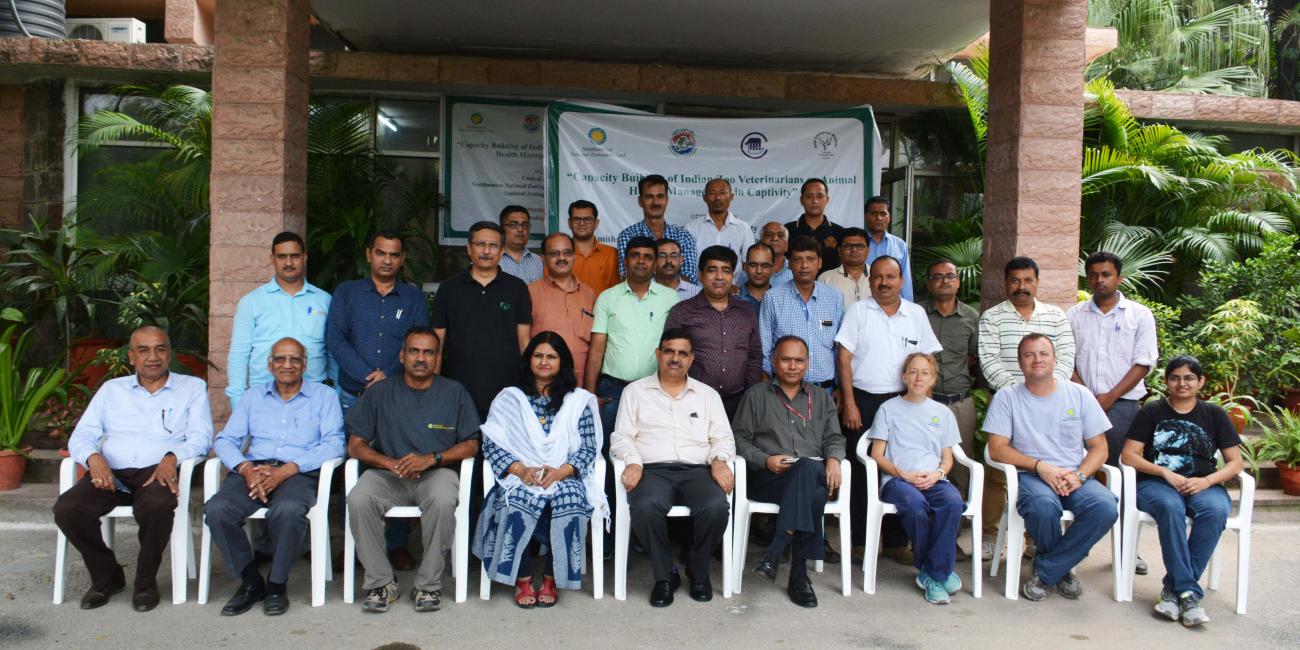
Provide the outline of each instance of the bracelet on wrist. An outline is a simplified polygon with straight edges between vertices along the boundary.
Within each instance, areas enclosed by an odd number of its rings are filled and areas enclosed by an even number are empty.
[[[1037,459],[1039,460],[1036,460],[1032,471],[1037,474],[1037,469],[1040,462],[1041,464],[1041,459]]]

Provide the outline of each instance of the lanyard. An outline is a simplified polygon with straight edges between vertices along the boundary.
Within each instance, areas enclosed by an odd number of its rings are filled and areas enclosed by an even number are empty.
[[[812,407],[811,390],[805,385],[803,388],[807,397],[807,415],[801,414],[785,399],[780,388],[774,385],[773,388],[784,407],[806,423],[812,418]]]

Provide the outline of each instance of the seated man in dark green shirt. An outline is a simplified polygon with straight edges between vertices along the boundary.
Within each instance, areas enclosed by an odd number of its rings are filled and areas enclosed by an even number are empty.
[[[846,454],[845,438],[841,433],[836,409],[828,391],[804,382],[808,361],[808,348],[803,340],[795,336],[785,336],[776,341],[771,353],[774,381],[755,384],[743,395],[733,426],[738,454],[749,464],[749,498],[779,504],[774,539],[754,570],[770,580],[775,580],[779,561],[787,545],[791,547],[792,560],[787,591],[793,603],[805,607],[816,607],[817,599],[807,575],[806,560],[823,560],[826,548],[822,524],[824,505],[840,486],[840,462]]]
[[[474,457],[479,449],[480,422],[471,396],[460,383],[435,374],[441,341],[429,327],[414,327],[407,332],[399,355],[404,371],[402,376],[387,378],[371,386],[348,412],[345,424],[350,436],[347,453],[368,467],[347,497],[351,530],[356,541],[357,555],[365,570],[363,588],[367,591],[363,611],[384,612],[400,596],[384,542],[384,514],[394,506],[419,506],[424,552],[411,593],[416,611],[434,611],[440,607],[441,582],[446,556],[454,539],[460,460]]]

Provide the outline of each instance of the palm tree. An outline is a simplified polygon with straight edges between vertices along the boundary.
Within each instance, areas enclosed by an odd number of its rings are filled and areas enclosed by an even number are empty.
[[[1090,65],[1086,74],[1088,78],[1107,78],[1119,88],[1258,97],[1267,97],[1272,42],[1267,17],[1260,7],[1248,2],[1227,3],[1210,0],[1089,0],[1089,26],[1117,28],[1119,45]]]

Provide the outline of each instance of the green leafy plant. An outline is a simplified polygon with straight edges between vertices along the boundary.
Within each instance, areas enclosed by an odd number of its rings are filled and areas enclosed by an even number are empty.
[[[1266,319],[1257,302],[1242,297],[1228,301],[1214,310],[1196,332],[1198,339],[1205,341],[1201,361],[1205,365],[1211,390],[1238,396],[1244,368],[1248,360],[1264,337],[1263,329]]]
[[[1284,408],[1268,408],[1258,419],[1262,434],[1253,445],[1254,457],[1257,462],[1272,461],[1294,468],[1300,468],[1300,416]]]
[[[31,328],[19,329],[26,321],[22,313],[12,308],[5,308],[0,318],[12,322],[0,336],[0,450],[23,453],[22,441],[31,420],[47,399],[63,391],[66,372],[57,365],[32,367],[24,373],[21,367],[27,360],[32,332]]]

